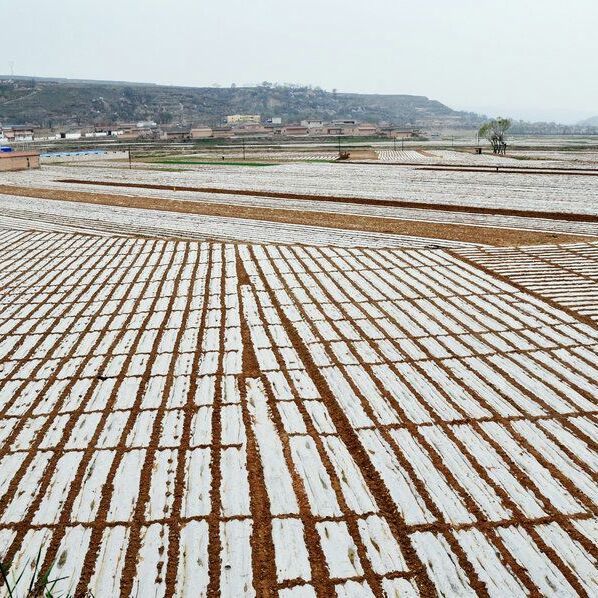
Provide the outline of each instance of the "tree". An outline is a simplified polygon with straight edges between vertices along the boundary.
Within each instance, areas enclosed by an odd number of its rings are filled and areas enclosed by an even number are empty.
[[[506,133],[512,124],[512,120],[505,118],[499,117],[483,124],[479,130],[479,136],[487,139],[491,143],[494,154],[506,153]]]
[[[168,124],[172,122],[174,118],[174,115],[170,112],[166,111],[162,109],[157,114],[155,118],[157,123],[160,124]]]

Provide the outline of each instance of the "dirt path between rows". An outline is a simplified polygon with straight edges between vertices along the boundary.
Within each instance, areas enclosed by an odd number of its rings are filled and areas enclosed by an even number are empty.
[[[33,198],[152,210],[199,215],[244,219],[376,233],[414,236],[435,239],[440,239],[500,246],[507,246],[596,241],[595,237],[513,229],[438,223],[322,212],[242,206],[229,203],[215,204],[196,201],[137,196],[130,196],[50,189],[6,186],[0,186],[0,193]]]

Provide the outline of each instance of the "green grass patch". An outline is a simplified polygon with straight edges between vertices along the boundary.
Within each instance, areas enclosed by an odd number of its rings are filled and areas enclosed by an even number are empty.
[[[2,595],[11,598],[25,597],[30,598],[75,598],[72,594],[66,594],[57,590],[57,585],[68,578],[64,577],[51,578],[52,571],[56,563],[52,563],[45,573],[40,570],[42,559],[42,550],[41,546],[34,560],[27,560],[21,571],[12,572],[10,563],[0,562],[0,579],[5,587]],[[63,553],[59,560],[59,566],[64,566],[67,553]]]

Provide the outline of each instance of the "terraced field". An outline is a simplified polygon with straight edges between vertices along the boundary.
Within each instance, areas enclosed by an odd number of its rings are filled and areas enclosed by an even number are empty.
[[[300,243],[382,247],[441,245],[445,246],[546,244],[592,240],[598,237],[598,211],[590,199],[596,190],[596,177],[517,175],[502,173],[434,172],[421,174],[417,169],[386,166],[312,164],[272,167],[257,173],[247,169],[222,166],[182,173],[133,170],[50,166],[36,172],[6,174],[0,189],[0,221],[15,227],[29,229],[32,221],[37,229],[99,234],[129,234],[188,239],[217,239],[229,241]],[[461,201],[462,195],[447,184],[449,178],[466,185],[473,200]],[[417,194],[409,193],[405,178],[418,177]],[[443,194],[434,199],[438,184],[444,180]],[[546,181],[553,185],[552,194],[543,193]],[[288,183],[288,190],[282,190],[281,182]],[[513,177],[519,184],[510,188]],[[349,189],[347,185],[352,179],[356,184]],[[567,189],[567,181],[576,183]],[[492,189],[500,188],[501,196]]]
[[[455,246],[465,246],[471,243],[401,234],[388,234],[374,230],[366,231],[353,227],[345,228],[318,225],[317,214],[313,224],[296,224],[278,221],[258,220],[236,216],[228,217],[227,213],[234,212],[234,207],[228,207],[216,215],[205,214],[197,215],[192,213],[145,209],[137,209],[133,217],[130,208],[88,204],[83,212],[79,203],[12,196],[0,196],[1,213],[0,222],[7,226],[28,229],[32,227],[65,232],[77,231],[82,232],[91,231],[95,234],[135,234],[140,236],[175,237],[190,239],[224,239],[236,241],[243,239],[255,242],[303,243],[321,245],[389,247],[438,245]]]
[[[413,167],[400,167],[382,164],[358,164],[296,163],[259,168],[199,165],[192,169],[181,172],[154,171],[119,168],[95,168],[86,166],[48,166],[37,172],[6,173],[1,182],[6,185],[24,185],[34,187],[65,187],[55,181],[62,179],[95,180],[122,183],[132,182],[176,188],[187,186],[293,194],[362,198],[372,200],[401,200],[419,202],[423,207],[431,205],[450,205],[471,207],[506,208],[513,210],[544,211],[548,210],[577,214],[598,214],[595,199],[598,176],[541,175],[483,172],[431,171]]]
[[[157,189],[98,187],[56,182],[65,169],[54,167],[39,174],[7,176],[0,201],[0,559],[11,564],[11,580],[40,554],[40,571],[52,566],[61,593],[77,596],[246,596],[317,597],[598,596],[598,365],[595,223],[589,218],[574,222],[579,198],[571,189],[561,217],[414,208],[329,201]],[[381,232],[366,223],[394,221],[412,228]],[[262,190],[277,186],[272,176],[259,184]],[[227,168],[219,182],[226,189],[232,179]],[[544,209],[556,208],[535,189]],[[588,204],[582,213],[592,216],[597,208]],[[75,169],[84,178],[94,169]],[[301,211],[307,222],[292,220]]]

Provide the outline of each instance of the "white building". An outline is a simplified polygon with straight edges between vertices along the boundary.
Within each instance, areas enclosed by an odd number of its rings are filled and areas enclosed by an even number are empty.
[[[57,139],[62,139],[73,140],[80,139],[84,136],[83,135],[81,131],[72,131],[68,132],[61,132],[57,135]]]
[[[320,120],[302,120],[300,124],[305,127],[310,128],[308,129],[316,128],[320,128],[324,127],[324,121]]]

